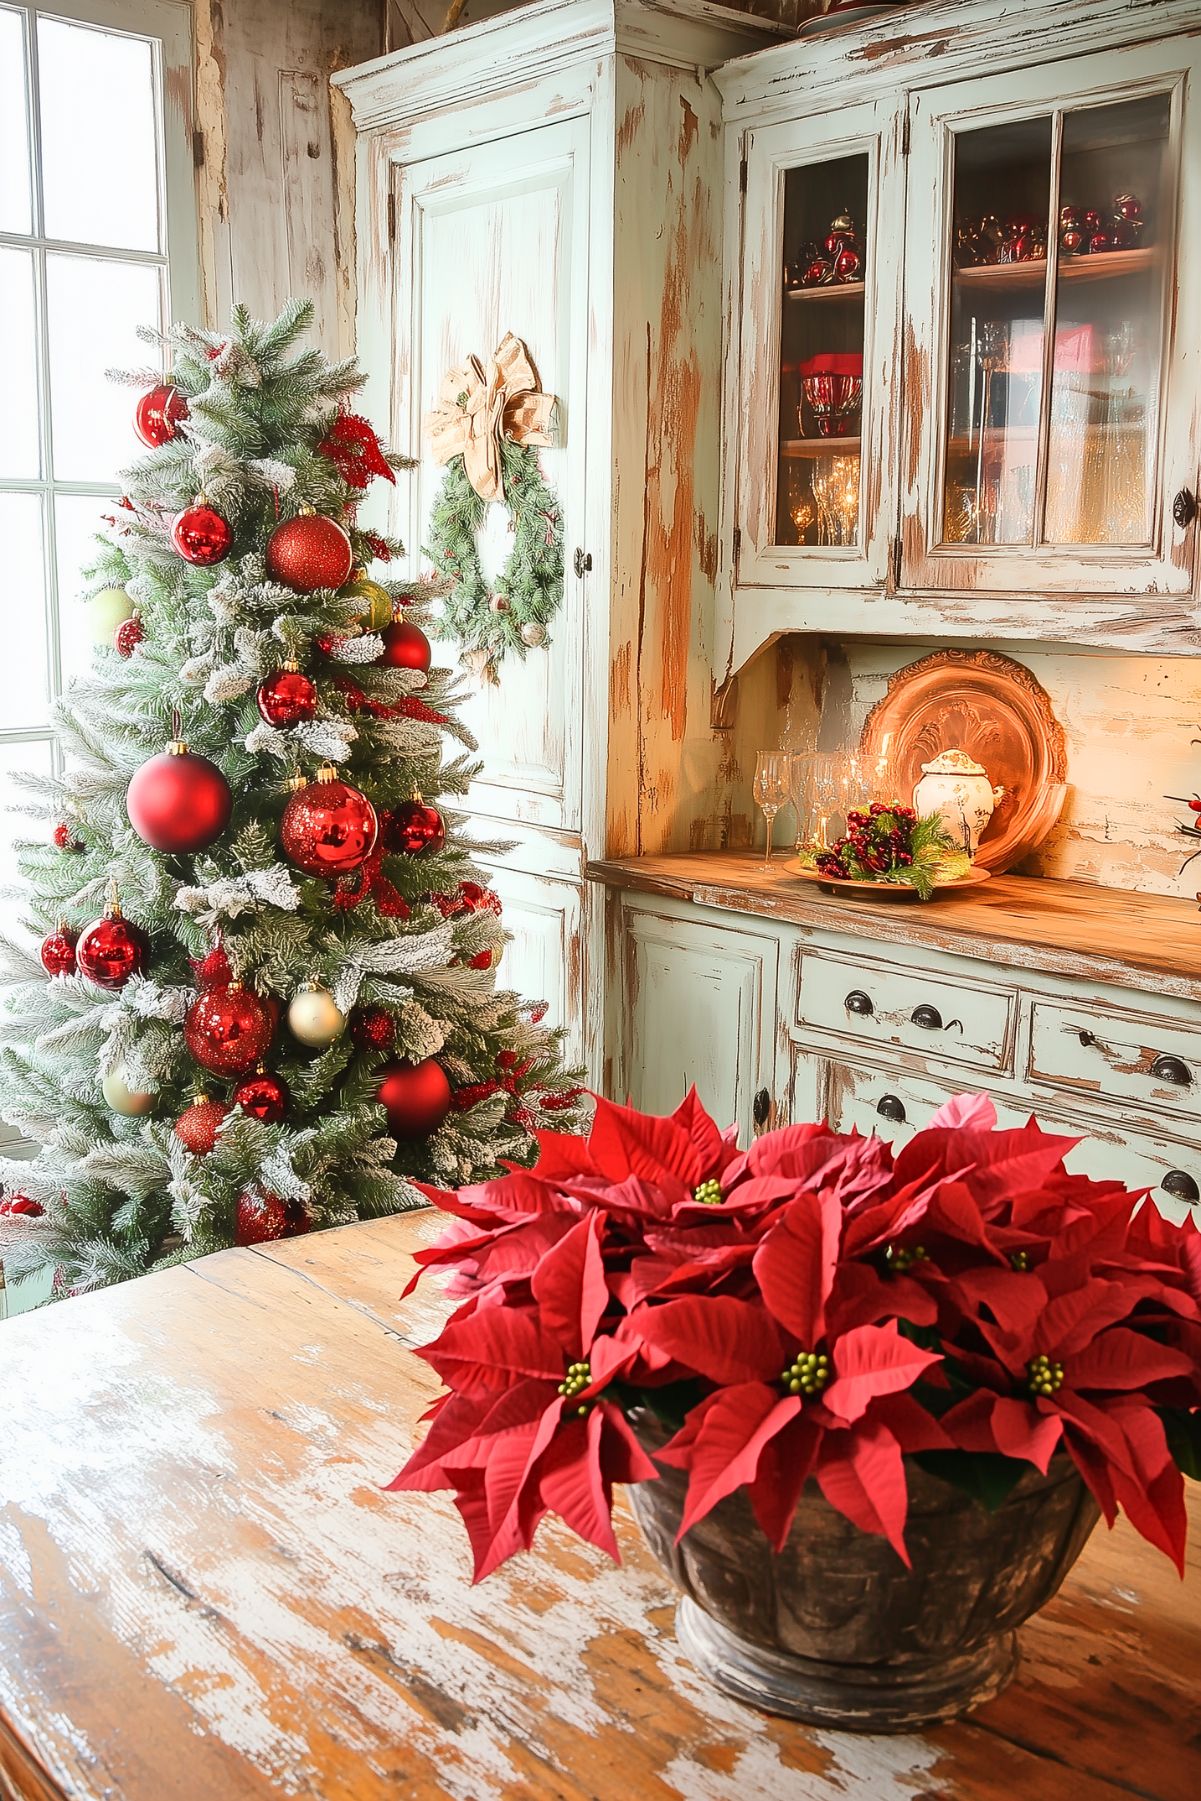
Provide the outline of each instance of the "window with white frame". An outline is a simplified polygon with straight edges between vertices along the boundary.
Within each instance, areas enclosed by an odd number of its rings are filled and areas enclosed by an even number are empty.
[[[136,338],[137,327],[198,315],[196,222],[190,134],[191,17],[184,0],[66,0],[54,7],[0,0],[0,336],[6,363],[0,421],[0,792],[0,885],[11,879],[18,822],[4,807],[12,771],[51,768],[56,754],[49,722],[49,703],[90,660],[92,636],[78,595],[81,569],[91,560],[91,537],[119,495],[118,472],[141,450],[130,429],[135,393],[105,380],[106,369],[152,365],[154,354]]]

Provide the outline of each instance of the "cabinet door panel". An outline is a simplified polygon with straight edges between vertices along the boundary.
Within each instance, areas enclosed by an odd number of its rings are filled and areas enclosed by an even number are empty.
[[[502,902],[504,924],[511,937],[499,966],[498,987],[515,990],[525,1001],[547,1003],[546,1025],[565,1029],[565,1057],[572,1065],[584,1062],[584,964],[582,918],[582,892],[579,885],[508,869],[493,871],[492,883]]]
[[[508,331],[525,341],[544,389],[558,397],[554,446],[538,454],[563,511],[566,544],[578,543],[584,488],[583,404],[587,329],[588,121],[576,118],[466,151],[398,167],[394,176],[398,232],[394,302],[394,438],[421,462],[406,482],[402,533],[415,571],[432,503],[445,473],[427,453],[421,422],[438,401],[445,376],[474,354],[485,365]],[[568,571],[563,606],[550,626],[550,645],[504,658],[499,686],[471,678],[462,716],[479,741],[483,769],[471,792],[472,809],[486,815],[572,830],[579,828],[581,808],[582,633],[581,583]],[[505,508],[493,505],[481,534],[481,559],[487,579],[496,578],[513,544]]]

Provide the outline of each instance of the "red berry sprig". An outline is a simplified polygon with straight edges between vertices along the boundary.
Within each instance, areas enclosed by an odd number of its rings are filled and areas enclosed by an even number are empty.
[[[866,880],[881,879],[913,865],[913,834],[917,819],[915,810],[895,802],[877,802],[872,803],[867,811],[853,810],[847,813],[847,833],[831,847],[815,856],[815,867],[820,873],[839,880]]]

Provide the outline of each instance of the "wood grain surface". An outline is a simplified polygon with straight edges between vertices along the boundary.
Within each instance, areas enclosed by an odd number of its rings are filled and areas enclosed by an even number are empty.
[[[924,904],[823,894],[788,868],[790,853],[778,852],[769,866],[755,853],[701,852],[677,855],[596,861],[588,864],[588,876],[610,886],[694,901],[698,904],[888,943],[921,946],[1010,965],[1201,1001],[1201,918],[1194,902],[1100,887],[1091,883],[1011,876],[995,877],[977,888],[947,892]]]
[[[431,1336],[446,1304],[432,1285],[401,1302],[412,1248],[437,1233],[439,1216],[421,1213],[214,1258],[0,1325],[5,1435],[0,1470],[0,1794],[43,1801],[243,1801],[281,1795],[348,1801],[447,1796],[462,1801],[674,1801],[997,1801],[1019,1795],[1042,1801],[1192,1801],[1201,1788],[1200,1506],[1185,1584],[1125,1526],[1097,1533],[1059,1598],[1023,1632],[1024,1662],[1014,1687],[970,1720],[920,1735],[879,1738],[814,1731],[759,1715],[707,1687],[676,1647],[672,1595],[623,1509],[621,1571],[553,1525],[533,1553],[473,1590],[465,1536],[447,1498],[381,1492],[407,1452],[434,1380],[408,1347]]]

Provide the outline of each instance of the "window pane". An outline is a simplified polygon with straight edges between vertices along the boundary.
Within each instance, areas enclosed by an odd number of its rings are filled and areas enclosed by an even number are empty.
[[[83,570],[95,561],[99,548],[94,539],[105,523],[105,516],[112,517],[117,503],[109,496],[69,496],[59,494],[55,501],[55,524],[60,635],[60,658],[63,687],[77,676],[88,674],[91,668],[93,645],[93,626],[87,603],[82,600]]]
[[[145,39],[115,35],[64,21],[38,18],[38,47],[44,208],[46,235],[78,242],[151,251],[160,249],[152,44]]]
[[[111,481],[142,449],[131,427],[136,391],[106,379],[105,369],[145,367],[154,357],[136,337],[137,326],[160,324],[160,275],[156,268],[65,256],[47,255],[47,294],[55,477],[61,480]]]
[[[31,219],[24,40],[21,14],[0,8],[0,231],[27,232],[31,230]]]
[[[0,493],[0,540],[5,546],[6,637],[3,655],[0,659],[0,722],[9,729],[42,726],[47,718],[44,581],[41,499],[33,494]]]
[[[13,784],[13,774],[30,772],[45,776],[51,773],[51,752],[49,740],[27,742],[0,741],[0,796],[4,797],[0,809],[0,886],[7,886],[20,879],[14,845],[17,839],[29,840],[36,837],[42,827],[26,815],[12,812],[10,808],[33,798]],[[15,931],[23,910],[21,903],[0,896],[0,929]]]
[[[36,478],[40,472],[38,433],[38,397],[32,253],[0,246],[0,341],[5,347],[4,402],[4,426],[0,433],[0,478]]]

